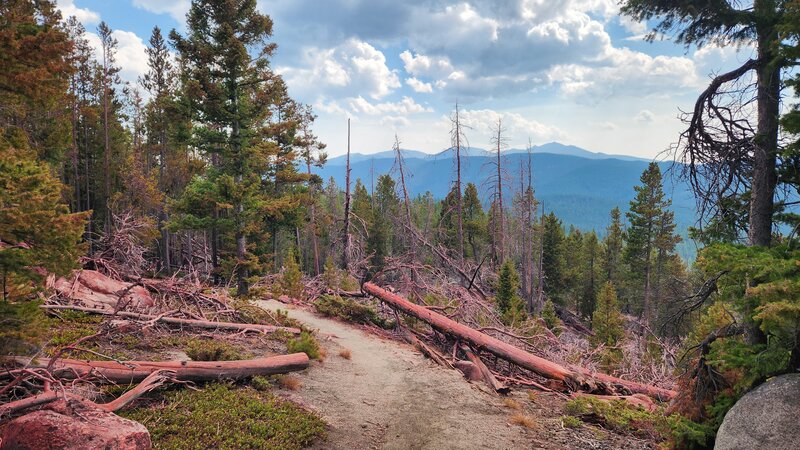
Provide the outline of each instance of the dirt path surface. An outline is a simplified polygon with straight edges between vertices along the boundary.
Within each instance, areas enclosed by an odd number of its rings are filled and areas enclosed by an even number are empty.
[[[258,305],[271,310],[287,310],[290,316],[319,331],[317,336],[329,354],[323,363],[316,363],[301,377],[302,385],[291,398],[319,412],[331,426],[328,440],[319,448],[356,449],[515,449],[532,448],[525,429],[508,423],[511,414],[499,398],[465,381],[458,371],[442,369],[423,357],[410,346],[383,339],[337,321],[319,317],[309,311],[293,308],[275,301],[259,301]],[[343,348],[351,351],[351,361],[338,355]]]
[[[565,399],[556,394],[516,389],[507,397],[501,397],[491,392],[481,383],[469,383],[455,370],[445,369],[426,359],[411,346],[376,336],[346,323],[318,316],[308,310],[285,305],[274,300],[257,302],[260,306],[270,310],[280,309],[317,331],[317,336],[328,355],[322,363],[313,361],[310,369],[298,375],[303,385],[296,391],[287,391],[291,400],[306,406],[322,415],[330,426],[328,441],[318,444],[317,449],[544,449],[551,450],[574,449],[656,449],[655,443],[585,424],[574,428],[565,427],[562,421]],[[511,416],[520,412],[533,421],[531,428],[510,424]],[[338,355],[343,348],[352,352],[350,361]]]

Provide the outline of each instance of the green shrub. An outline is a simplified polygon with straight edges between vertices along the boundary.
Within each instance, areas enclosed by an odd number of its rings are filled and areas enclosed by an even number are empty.
[[[565,415],[560,417],[563,424],[565,428],[578,428],[582,426],[582,421],[577,417],[570,415]]]
[[[188,344],[185,350],[186,354],[194,361],[226,361],[243,359],[247,358],[242,350],[224,341],[200,339],[192,339]]]
[[[272,385],[267,377],[256,375],[251,378],[250,382],[250,386],[254,389],[258,391],[267,391],[271,389]]]
[[[545,323],[545,324],[554,334],[559,335],[562,330],[561,325],[561,321],[558,317],[556,312],[554,303],[550,300],[547,300],[544,305],[542,310],[541,317]]]
[[[228,384],[210,384],[200,391],[181,389],[167,392],[164,396],[164,401],[155,403],[153,407],[142,407],[119,413],[124,417],[140,422],[147,427],[150,432],[154,448],[167,450],[244,449],[298,449],[307,447],[325,436],[325,423],[316,415],[292,403],[280,399],[267,392],[260,392],[248,387],[238,388]]]
[[[321,359],[322,353],[318,342],[311,333],[303,331],[299,337],[291,339],[287,342],[287,351],[290,353],[296,353],[300,352],[305,353],[310,359]]]
[[[350,299],[346,299],[338,296],[327,295],[323,295],[315,301],[314,306],[319,313],[329,317],[337,317],[352,322],[363,324],[374,324],[383,328],[391,328],[392,324],[390,322],[380,318],[376,312],[368,306],[360,304]]]

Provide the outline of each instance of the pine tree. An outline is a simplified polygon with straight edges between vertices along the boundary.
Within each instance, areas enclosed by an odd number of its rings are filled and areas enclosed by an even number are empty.
[[[542,216],[542,272],[539,276],[544,278],[544,292],[547,297],[558,303],[562,301],[564,292],[564,259],[563,250],[564,232],[561,221],[552,213]]]
[[[511,325],[521,322],[527,318],[524,300],[519,295],[519,276],[513,263],[509,260],[502,264],[499,272],[497,281],[495,301],[497,309],[505,323]]]
[[[281,78],[269,69],[269,60],[276,46],[268,40],[272,33],[272,19],[256,11],[256,0],[194,0],[187,17],[188,36],[184,37],[173,31],[170,35],[180,55],[185,93],[196,125],[193,134],[197,146],[210,156],[212,161],[204,180],[197,179],[192,183],[212,183],[204,191],[211,194],[217,207],[213,212],[215,225],[224,228],[233,234],[236,274],[239,295],[247,295],[249,273],[260,268],[260,262],[248,244],[248,234],[253,237],[259,253],[266,252],[264,230],[268,228],[261,220],[265,211],[269,217],[283,219],[285,213],[300,205],[287,189],[304,178],[296,176],[292,143],[299,121],[298,107],[286,96],[286,88]],[[276,220],[269,223],[273,235],[273,251],[276,246]]]
[[[599,292],[597,303],[597,307],[592,316],[592,328],[595,334],[592,338],[592,342],[596,345],[602,344],[611,347],[616,346],[624,337],[623,319],[620,312],[615,287],[608,281]]]
[[[630,273],[629,292],[631,296],[628,300],[632,307],[646,320],[653,320],[653,303],[659,301],[657,286],[665,262],[674,252],[676,243],[681,239],[674,235],[674,214],[666,209],[671,205],[671,200],[667,200],[663,191],[660,169],[656,163],[651,163],[641,176],[641,185],[634,187],[637,196],[630,203],[630,211],[626,214],[630,223],[624,257]],[[637,300],[641,298],[641,303]]]
[[[54,165],[60,163],[63,155],[69,147],[70,119],[64,108],[68,103],[67,92],[70,76],[73,70],[71,55],[73,44],[61,20],[61,16],[53,1],[5,0],[0,3],[0,106],[0,128],[9,133],[18,128],[24,132],[37,156]]]
[[[463,224],[465,241],[469,244],[469,248],[465,248],[466,256],[472,257],[476,261],[480,261],[487,236],[487,220],[480,201],[476,185],[470,182],[466,185],[463,197],[463,211],[464,217]]]
[[[582,285],[581,294],[578,303],[578,311],[581,316],[585,318],[591,318],[595,309],[600,282],[600,266],[599,262],[601,249],[596,233],[593,231],[584,234],[582,248],[582,272],[581,277]]]
[[[36,151],[27,148],[27,137],[20,133],[15,133],[8,139],[0,140],[0,274],[2,278],[3,300],[12,302],[24,299],[33,292],[33,282],[41,282],[42,276],[40,269],[63,276],[75,266],[84,249],[80,242],[86,216],[85,212],[70,214],[62,199],[63,185],[51,175],[51,170],[46,163],[37,160]]]
[[[611,222],[606,229],[606,234],[602,242],[602,266],[603,276],[606,281],[610,282],[616,286],[620,285],[621,280],[622,260],[625,233],[621,221],[621,212],[616,206],[610,213]]]
[[[371,255],[371,266],[373,274],[380,271],[384,268],[386,257],[391,255],[393,249],[394,229],[393,225],[398,217],[400,202],[396,192],[395,181],[388,175],[381,175],[378,180],[375,195],[375,205],[373,210],[371,227],[367,244],[367,253]]]

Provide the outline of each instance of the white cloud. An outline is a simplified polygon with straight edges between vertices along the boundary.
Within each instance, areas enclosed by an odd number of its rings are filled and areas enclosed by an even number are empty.
[[[647,109],[643,109],[635,116],[634,121],[641,123],[652,123],[655,119],[655,114]]]
[[[561,92],[569,96],[579,97],[582,102],[593,103],[612,96],[668,95],[677,88],[699,87],[700,82],[694,62],[687,57],[652,56],[625,48],[619,49],[609,48],[607,54],[595,65],[570,64],[557,66],[551,69],[548,75],[551,82],[559,86]]]
[[[433,93],[433,89],[432,84],[420,81],[416,78],[412,77],[413,78],[407,78],[404,82],[413,90],[418,93]]]
[[[177,22],[182,23],[185,21],[185,16],[190,7],[190,0],[133,0],[133,6],[158,14],[168,14],[174,18]]]
[[[420,105],[411,98],[407,96],[403,97],[401,101],[397,102],[371,103],[366,100],[363,97],[359,96],[349,100],[349,106],[351,110],[357,113],[362,113],[370,115],[392,114],[404,116],[417,113],[432,112],[432,109]]]
[[[541,142],[566,138],[566,133],[554,126],[544,124],[535,120],[528,119],[520,114],[511,112],[502,112],[490,109],[475,110],[465,109],[460,112],[461,119],[465,125],[471,127],[470,134],[478,134],[484,142],[489,142],[493,128],[500,119],[510,146],[523,146],[527,144],[529,138],[537,142]],[[474,138],[470,141],[476,145],[481,145]],[[449,121],[449,117],[442,119]]]
[[[365,94],[374,99],[383,98],[401,86],[396,70],[389,69],[384,54],[368,43],[351,38],[335,48],[322,49],[314,47],[306,49],[301,67],[279,67],[278,72],[282,74],[291,90],[303,97],[314,97],[322,94],[339,98]]]
[[[79,22],[85,26],[100,23],[100,15],[96,12],[86,8],[82,8],[78,7],[74,4],[74,0],[57,0],[57,7],[61,12],[64,19],[74,16]]]
[[[118,41],[116,56],[116,63],[121,69],[120,75],[123,80],[133,84],[137,83],[139,77],[145,74],[148,69],[148,61],[146,53],[146,46],[140,37],[133,32],[121,30],[113,30],[112,37]],[[88,32],[85,35],[86,39],[93,48],[95,52],[95,56],[99,61],[102,56],[102,49],[99,36],[96,33]]]
[[[404,64],[405,71],[413,75],[419,76],[446,77],[450,75],[454,70],[452,64],[445,58],[433,58],[420,54],[412,54],[410,51],[406,50],[399,55]]]

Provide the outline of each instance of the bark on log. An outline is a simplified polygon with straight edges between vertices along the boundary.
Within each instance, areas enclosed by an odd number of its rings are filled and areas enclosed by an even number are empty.
[[[468,348],[462,347],[462,349],[470,361],[479,368],[483,379],[490,388],[496,392],[504,395],[509,393],[511,389],[506,385],[497,380],[488,367],[484,364],[482,360],[470,350]]]
[[[106,315],[111,315],[140,320],[146,320],[156,322],[160,322],[168,324],[188,326],[207,329],[224,329],[246,331],[256,331],[264,333],[272,333],[277,331],[281,331],[296,334],[302,333],[300,329],[292,327],[285,327],[269,325],[249,324],[226,322],[220,322],[159,316],[122,311],[115,312],[111,310],[100,309],[66,305],[42,305],[41,308],[48,310],[72,310],[90,313]]]
[[[635,393],[641,393],[662,400],[670,400],[677,394],[673,391],[624,380],[609,375],[592,373],[585,369],[573,370],[525,351],[452,320],[444,316],[387,291],[368,281],[363,287],[364,291],[412,316],[424,321],[439,331],[456,337],[480,350],[485,350],[499,357],[547,378],[564,382],[571,391],[583,390],[597,391],[596,381],[621,387]]]
[[[171,380],[174,378],[174,372],[166,370],[159,370],[152,373],[133,389],[123,394],[113,401],[103,404],[96,403],[74,394],[70,393],[55,391],[49,391],[19,400],[0,405],[0,418],[6,417],[29,408],[49,403],[57,400],[61,398],[75,398],[80,399],[93,406],[109,412],[115,412],[122,408],[136,399]]]
[[[145,361],[128,361],[123,364],[111,361],[87,361],[68,359],[60,359],[54,362],[50,370],[54,377],[65,379],[81,378],[93,375],[102,380],[121,384],[141,382],[154,372],[165,370],[174,371],[176,379],[180,381],[210,381],[220,379],[239,379],[259,375],[281,374],[306,369],[309,365],[309,357],[304,353],[291,354],[248,360],[220,361],[167,361],[163,362]],[[25,357],[9,357],[12,361],[30,368],[46,368],[48,363],[43,359],[33,361]]]
[[[443,355],[420,340],[410,333],[404,333],[404,339],[414,346],[424,355],[439,364],[450,369],[455,368]]]
[[[55,289],[59,294],[73,301],[92,307],[113,310],[125,306],[139,310],[145,310],[152,307],[155,303],[149,292],[142,286],[113,279],[99,272],[92,270],[81,270],[69,279],[63,277],[57,278],[53,275],[48,276],[47,287]]]

